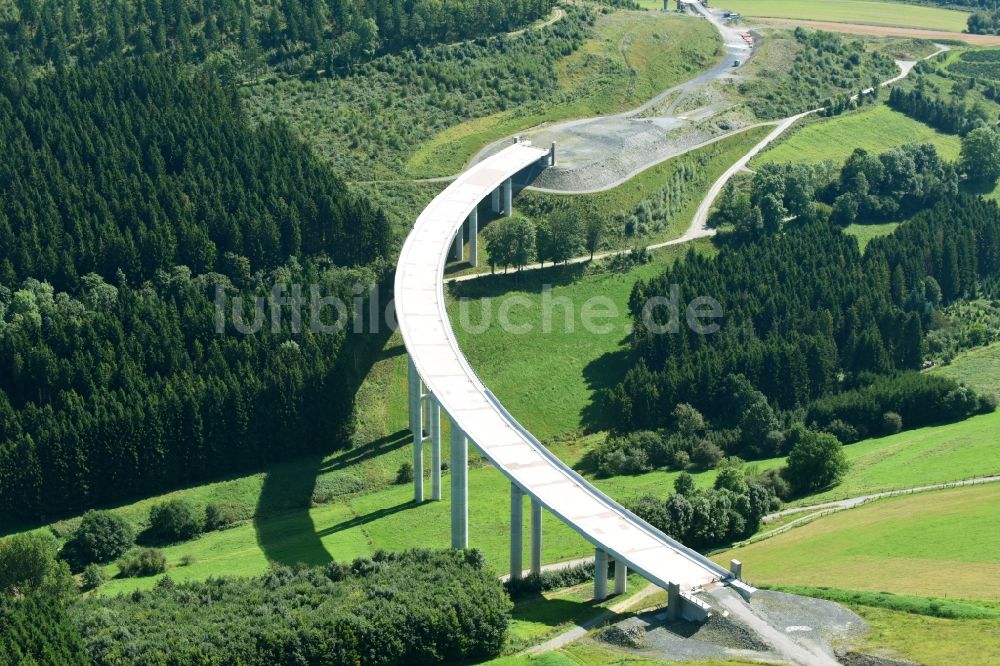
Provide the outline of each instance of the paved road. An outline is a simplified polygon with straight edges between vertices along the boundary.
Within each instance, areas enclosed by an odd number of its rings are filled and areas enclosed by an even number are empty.
[[[890,497],[940,489],[952,488],[990,483],[1000,481],[1000,475],[991,476],[952,482],[934,484],[870,494],[816,504],[789,508],[765,516],[765,522],[789,515],[811,511],[821,511],[831,509],[848,509],[875,500]]]

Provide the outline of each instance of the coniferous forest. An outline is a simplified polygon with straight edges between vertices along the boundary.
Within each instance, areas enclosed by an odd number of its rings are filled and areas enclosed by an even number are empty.
[[[349,336],[304,333],[291,340],[286,327],[265,326],[255,335],[219,335],[216,331],[215,285],[232,295],[263,295],[275,284],[315,284],[350,303],[352,283],[378,280],[376,263],[389,252],[389,229],[382,213],[365,200],[349,194],[342,183],[281,125],[250,126],[235,97],[212,76],[191,72],[161,57],[69,69],[30,83],[6,77],[0,104],[0,129],[7,152],[0,169],[5,201],[0,217],[0,506],[4,511],[32,517],[91,506],[342,443],[350,429],[352,390],[346,375]]]
[[[714,259],[692,253],[659,276],[636,284],[630,301],[636,325],[631,347],[634,363],[622,383],[607,393],[613,413],[620,415],[617,425],[624,430],[657,428],[672,423],[671,413],[677,403],[688,403],[729,428],[743,412],[733,404],[732,377],[739,376],[774,405],[789,412],[806,409],[818,428],[830,420],[845,420],[855,431],[870,432],[870,406],[881,402],[881,411],[905,409],[909,427],[962,418],[977,408],[976,400],[951,382],[929,377],[907,379],[904,372],[920,368],[924,331],[934,307],[973,295],[1000,275],[1000,212],[995,203],[967,196],[949,197],[914,217],[890,236],[872,241],[863,255],[854,240],[825,221],[812,222],[783,234],[725,248]],[[671,285],[677,285],[682,304],[702,295],[718,299],[726,318],[718,333],[700,335],[681,324],[676,335],[658,335],[642,324],[642,307],[652,296],[670,297]],[[753,457],[781,452],[742,446],[737,437],[727,453]],[[653,313],[656,324],[666,324],[666,310]],[[889,385],[876,382],[877,377],[898,377]],[[762,442],[769,427],[748,439]],[[956,389],[962,396],[945,398]],[[921,392],[923,399],[906,401]]]

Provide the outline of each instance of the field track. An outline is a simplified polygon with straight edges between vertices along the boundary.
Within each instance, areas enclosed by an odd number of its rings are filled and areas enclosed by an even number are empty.
[[[879,37],[890,36],[920,38],[933,41],[948,40],[959,40],[975,46],[995,46],[1000,45],[1000,35],[978,35],[945,31],[914,28],[898,27],[793,19],[767,18],[760,21],[773,25],[799,25],[825,31]]]

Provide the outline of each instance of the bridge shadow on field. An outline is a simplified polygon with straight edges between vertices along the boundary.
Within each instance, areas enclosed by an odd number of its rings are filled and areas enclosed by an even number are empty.
[[[269,468],[263,483],[254,515],[254,524],[257,542],[268,561],[289,565],[301,564],[320,565],[331,562],[333,558],[324,546],[310,514],[318,477],[324,473],[343,469],[404,445],[406,431],[399,431],[353,450],[348,433],[330,433],[330,446],[326,450],[294,460],[275,464]],[[383,326],[375,333],[350,336],[338,359],[338,368],[333,372],[343,380],[344,392],[330,394],[328,402],[320,401],[320,409],[354,409],[359,389],[376,362],[406,353],[402,345],[386,346],[392,333],[388,326]],[[385,290],[380,295],[380,303],[388,303],[392,294]],[[327,461],[328,454],[337,448],[344,451]]]
[[[329,563],[333,559],[324,547],[316,530],[309,512],[316,479],[323,460],[323,455],[315,455],[308,458],[277,465],[270,469],[264,481],[254,518],[257,541],[268,561],[289,565],[303,564],[318,565]]]

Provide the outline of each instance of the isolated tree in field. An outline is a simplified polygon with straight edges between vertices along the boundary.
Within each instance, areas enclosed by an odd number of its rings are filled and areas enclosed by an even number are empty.
[[[800,432],[800,438],[789,454],[786,467],[783,472],[796,494],[808,494],[834,485],[842,479],[848,468],[848,463],[841,444],[834,436],[828,433],[818,433],[811,431]]]
[[[688,472],[683,472],[674,479],[674,488],[676,493],[686,497],[692,495],[695,491],[695,483],[693,477]]]
[[[174,499],[163,503],[157,504],[151,507],[149,516],[150,524],[149,532],[155,539],[168,543],[188,540],[202,532],[204,525],[201,517],[190,503],[182,499]]]
[[[591,261],[596,251],[601,245],[605,236],[607,228],[607,222],[601,215],[589,215],[584,225],[584,241],[586,249],[589,253]]]
[[[971,131],[962,139],[961,152],[961,162],[962,168],[971,181],[985,183],[995,183],[1000,177],[1000,133],[988,127],[981,127]]]
[[[123,519],[107,511],[88,511],[84,516],[78,529],[64,547],[63,554],[73,566],[81,567],[90,563],[107,563],[124,554],[134,542],[134,531]]]

